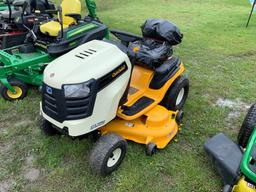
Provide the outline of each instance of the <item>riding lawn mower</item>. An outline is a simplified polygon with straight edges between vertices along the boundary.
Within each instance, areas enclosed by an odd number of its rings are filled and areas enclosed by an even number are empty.
[[[238,135],[238,144],[235,143],[228,138],[222,133],[217,135],[210,139],[206,142],[205,147],[206,152],[213,161],[216,167],[218,172],[221,176],[225,184],[223,192],[256,192],[256,104],[254,104],[249,110],[245,118],[241,128]]]
[[[5,0],[0,0],[0,11],[3,11],[8,9],[8,6]],[[12,6],[11,7],[12,9]]]
[[[23,44],[25,39],[28,32],[27,27],[31,29],[34,25],[35,19],[42,21],[46,20],[52,17],[52,15],[47,13],[46,14],[46,10],[55,10],[54,4],[45,0],[16,0],[12,1],[12,9],[10,0],[5,0],[8,6],[8,10],[0,11],[0,49],[3,49]],[[25,3],[28,5],[24,8]],[[37,15],[35,12],[41,13]]]
[[[28,90],[27,84],[42,87],[42,82],[43,72],[48,63],[52,61],[61,55],[66,53],[76,47],[94,39],[102,40],[104,38],[108,38],[108,28],[98,20],[95,10],[96,6],[93,0],[86,0],[86,4],[88,5],[89,15],[82,19],[81,16],[81,4],[80,0],[63,0],[58,10],[45,11],[48,13],[58,15],[53,19],[41,22],[37,20],[32,30],[26,27],[29,31],[25,43],[21,45],[5,49],[0,51],[0,81],[2,84],[0,91],[3,98],[9,101],[13,101],[25,98]]]
[[[100,137],[90,153],[90,167],[97,173],[104,176],[110,174],[119,167],[126,154],[127,140],[146,145],[146,154],[150,156],[156,153],[157,149],[164,149],[177,133],[183,116],[182,109],[188,96],[189,88],[189,80],[182,75],[185,69],[180,59],[173,57],[173,46],[181,43],[183,36],[175,25],[167,21],[159,19],[148,19],[142,27],[142,37],[133,34],[115,30],[110,31],[121,41],[103,40],[105,41],[94,40],[80,46],[50,63],[45,69],[42,92],[40,127],[47,135],[53,135],[57,133],[62,133],[73,137],[77,137],[91,133]]]

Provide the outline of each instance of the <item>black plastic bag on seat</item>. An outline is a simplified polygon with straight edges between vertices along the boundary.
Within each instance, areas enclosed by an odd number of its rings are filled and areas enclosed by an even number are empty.
[[[134,57],[137,63],[138,64],[154,69],[160,66],[167,58],[173,54],[173,52],[172,48],[170,44],[166,42],[161,42],[161,43],[151,39],[145,39],[141,41],[136,41],[132,43],[130,43],[128,50],[129,50],[128,55]],[[137,49],[137,51],[133,50]]]
[[[178,27],[174,24],[166,20],[162,19],[148,19],[141,27],[143,36],[146,38],[154,38],[160,40],[169,42],[172,45],[176,45],[181,43],[182,41],[183,35],[180,31]]]

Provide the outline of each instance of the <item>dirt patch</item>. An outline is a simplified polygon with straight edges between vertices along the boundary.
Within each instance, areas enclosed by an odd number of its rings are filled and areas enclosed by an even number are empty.
[[[242,113],[247,111],[250,107],[250,104],[248,104],[244,102],[240,101],[242,100],[240,99],[231,100],[227,99],[220,98],[216,101],[215,106],[216,106],[224,108],[226,107],[231,109],[231,111],[226,118],[226,122],[228,123],[229,127],[233,127],[233,122],[235,122],[235,120],[239,118]]]
[[[231,109],[237,109],[235,110],[245,111],[249,109],[250,107],[250,105],[246,103],[241,101],[241,99],[230,100],[228,99],[219,98],[216,102],[216,104],[214,105],[221,107],[227,107]]]
[[[34,122],[30,120],[22,120],[24,121],[20,121],[14,124],[15,127],[25,127],[32,124]]]
[[[11,148],[11,144],[5,144],[0,142],[0,152],[1,154],[6,152],[10,150]],[[0,192],[1,192],[1,191],[0,190]]]
[[[0,182],[0,192],[9,192],[11,188],[12,184],[14,181],[10,179],[2,182]]]
[[[244,52],[233,54],[232,54],[226,57],[231,61],[235,61],[245,59],[251,58],[256,56],[256,52],[253,50],[249,50],[251,51]]]
[[[33,165],[34,160],[34,156],[32,155],[30,155],[26,157],[25,162],[26,165],[29,166]]]
[[[23,175],[24,175],[25,178],[31,182],[33,182],[37,180],[39,178],[40,174],[40,170],[35,168],[32,168],[25,170]]]

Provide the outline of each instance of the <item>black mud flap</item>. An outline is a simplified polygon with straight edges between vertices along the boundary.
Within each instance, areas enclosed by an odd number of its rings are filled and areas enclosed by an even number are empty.
[[[204,146],[204,148],[209,157],[213,160],[213,162],[216,167],[218,172],[222,178],[224,182],[224,184],[233,186],[238,180],[240,176],[240,165],[242,158],[243,154],[239,146],[232,141],[228,138],[222,133],[220,133],[207,141]]]

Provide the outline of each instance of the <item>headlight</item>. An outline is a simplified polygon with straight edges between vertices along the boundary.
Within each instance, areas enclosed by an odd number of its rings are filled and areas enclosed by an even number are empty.
[[[91,82],[86,82],[86,83],[70,85],[64,85],[64,89],[65,97],[68,98],[83,98],[89,96],[90,92],[91,92],[90,83]]]

